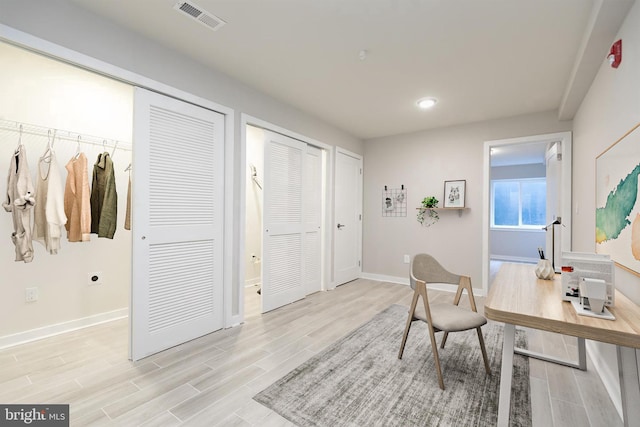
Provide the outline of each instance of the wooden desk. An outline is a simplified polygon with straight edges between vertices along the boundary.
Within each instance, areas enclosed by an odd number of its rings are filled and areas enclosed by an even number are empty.
[[[614,344],[617,348],[624,422],[625,426],[640,425],[640,380],[638,375],[640,364],[635,349],[640,348],[640,308],[623,295],[616,291],[615,306],[609,309],[616,318],[614,321],[577,315],[571,304],[562,300],[560,292],[561,282],[560,274],[548,281],[537,279],[534,272],[535,266],[527,264],[518,264],[504,263],[500,269],[485,301],[484,313],[487,318],[505,323],[498,419],[498,426],[508,426],[515,336],[515,326],[517,325],[574,336],[580,339],[589,339]]]

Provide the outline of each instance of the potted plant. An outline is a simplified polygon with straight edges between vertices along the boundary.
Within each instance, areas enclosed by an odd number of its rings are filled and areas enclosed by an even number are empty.
[[[433,224],[439,220],[439,214],[433,209],[438,207],[439,202],[437,198],[433,196],[426,197],[422,200],[421,205],[418,211],[417,218],[418,222],[422,225],[427,227]]]

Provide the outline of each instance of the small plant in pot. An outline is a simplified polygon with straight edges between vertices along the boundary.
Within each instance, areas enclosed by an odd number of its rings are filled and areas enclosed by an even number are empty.
[[[421,202],[421,207],[420,207],[417,215],[417,219],[420,224],[427,227],[433,224],[439,220],[439,216],[437,212],[432,208],[437,208],[439,202],[437,198],[433,196],[425,197]]]

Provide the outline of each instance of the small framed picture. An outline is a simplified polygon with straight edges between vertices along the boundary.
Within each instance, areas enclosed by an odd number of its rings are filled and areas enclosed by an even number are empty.
[[[466,180],[457,180],[453,181],[444,181],[444,208],[461,208],[465,207]]]

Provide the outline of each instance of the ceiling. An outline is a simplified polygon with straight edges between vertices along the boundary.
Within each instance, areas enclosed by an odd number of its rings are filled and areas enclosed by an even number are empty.
[[[224,73],[258,90],[308,113],[361,139],[367,139],[440,127],[558,109],[560,119],[571,119],[604,58],[633,0],[241,0],[196,0],[195,5],[227,22],[219,30],[213,31],[174,9],[175,0],[71,0],[76,4]],[[432,110],[419,110],[414,103],[427,95],[440,100]],[[367,50],[365,59],[359,58],[362,50]]]

